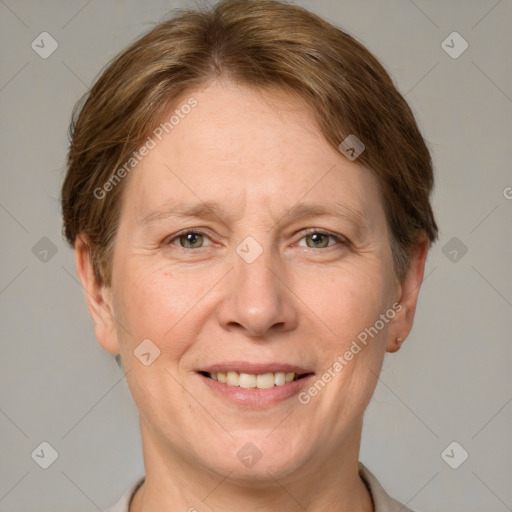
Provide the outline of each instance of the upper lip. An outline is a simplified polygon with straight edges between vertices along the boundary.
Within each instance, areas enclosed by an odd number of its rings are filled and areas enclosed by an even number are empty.
[[[282,372],[288,373],[292,372],[298,375],[313,373],[311,370],[304,368],[300,366],[287,363],[270,362],[266,363],[261,363],[237,361],[220,363],[201,368],[199,371],[211,373],[233,371],[241,373],[254,374],[258,374]]]

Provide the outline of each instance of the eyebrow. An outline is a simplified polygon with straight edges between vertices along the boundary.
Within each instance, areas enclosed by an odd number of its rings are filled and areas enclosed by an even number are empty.
[[[232,213],[228,213],[222,204],[217,203],[213,201],[206,201],[198,203],[179,203],[167,208],[158,209],[150,212],[140,219],[139,223],[146,229],[152,224],[165,219],[172,218],[180,219],[189,218],[220,220],[223,224],[226,219],[236,219],[236,215]],[[286,221],[298,220],[307,217],[324,217],[328,216],[345,219],[354,224],[360,229],[368,227],[367,217],[360,211],[340,202],[337,202],[330,206],[315,204],[299,203],[287,210],[275,223],[276,225]]]
[[[293,220],[308,217],[324,217],[328,216],[345,219],[353,223],[362,228],[368,225],[366,217],[362,212],[338,201],[331,206],[312,204],[299,203],[285,212],[284,214],[277,223],[280,223],[286,220]]]
[[[156,222],[169,218],[190,218],[213,219],[221,220],[229,216],[222,205],[212,201],[205,201],[205,202],[189,204],[188,203],[174,204],[170,207],[166,207],[152,211],[140,219],[139,223],[144,227],[147,227]]]

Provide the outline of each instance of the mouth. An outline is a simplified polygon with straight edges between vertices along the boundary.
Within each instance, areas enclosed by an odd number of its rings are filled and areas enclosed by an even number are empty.
[[[214,396],[240,407],[253,409],[265,409],[283,403],[299,393],[302,389],[310,384],[315,373],[308,368],[286,363],[261,363],[245,361],[234,361],[216,364],[206,367],[200,368],[196,373]]]
[[[305,372],[301,373],[290,371],[283,371],[256,373],[249,373],[231,370],[223,371],[199,371],[198,373],[210,379],[231,387],[237,387],[247,389],[269,389],[278,386],[282,386],[299,380],[312,375],[312,372]]]

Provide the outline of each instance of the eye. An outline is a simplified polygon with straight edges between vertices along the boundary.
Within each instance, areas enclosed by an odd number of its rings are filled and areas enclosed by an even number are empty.
[[[209,239],[207,234],[198,230],[187,230],[167,238],[163,242],[164,245],[177,245],[184,249],[199,249],[205,247],[204,242]],[[338,245],[345,246],[349,243],[342,237],[320,229],[312,229],[307,231],[305,236],[301,240],[306,240],[306,247],[316,249],[321,249],[334,246],[338,241]],[[330,243],[333,239],[335,243]],[[304,246],[299,243],[298,246]]]
[[[329,239],[333,239],[337,241],[342,245],[346,245],[346,241],[342,237],[338,236],[326,231],[318,229],[312,229],[307,231],[307,234],[300,240],[306,240],[306,246],[309,248],[325,248],[330,247],[337,244],[329,244]],[[312,243],[308,243],[309,240]]]
[[[204,238],[208,238],[206,234],[200,231],[194,230],[188,230],[174,235],[170,238],[166,238],[163,243],[165,245],[176,245],[174,242],[176,239],[179,243],[181,248],[188,249],[197,249],[203,247]]]

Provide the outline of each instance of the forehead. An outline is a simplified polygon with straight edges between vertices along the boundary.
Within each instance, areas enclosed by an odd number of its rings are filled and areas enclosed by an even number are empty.
[[[369,170],[348,160],[328,143],[316,122],[313,114],[304,101],[279,90],[258,90],[218,81],[203,90],[192,91],[184,95],[175,103],[169,117],[192,97],[198,104],[180,117],[180,121],[159,140],[133,171],[124,193],[131,197],[125,202],[136,217],[146,216],[156,207],[185,199],[188,204],[216,200],[223,203],[224,209],[241,210],[252,204],[257,208],[263,207],[277,215],[287,206],[310,200],[316,203],[336,202],[367,215],[380,206],[375,178]]]

